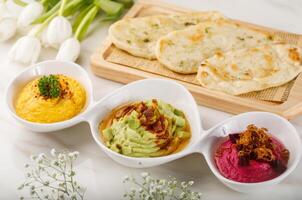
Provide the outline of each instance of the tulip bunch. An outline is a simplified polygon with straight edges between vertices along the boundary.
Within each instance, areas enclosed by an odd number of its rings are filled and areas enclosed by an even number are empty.
[[[133,0],[39,0],[26,3],[21,0],[11,0],[16,4],[23,8],[17,18],[11,17],[6,6],[7,0],[0,0],[0,42],[8,40],[14,36],[18,32],[23,34],[12,47],[9,53],[9,59],[14,62],[25,64],[30,64],[34,63],[38,60],[42,47],[51,47],[59,50],[55,59],[59,60],[76,61],[80,53],[80,42],[84,39],[89,28],[93,21],[112,21],[117,19],[123,14],[124,10],[132,5]]]

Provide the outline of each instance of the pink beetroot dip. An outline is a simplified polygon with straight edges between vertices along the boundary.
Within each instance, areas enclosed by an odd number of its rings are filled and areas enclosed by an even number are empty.
[[[272,162],[268,162],[260,161],[256,159],[249,159],[248,164],[243,166],[240,164],[238,147],[229,139],[221,144],[216,151],[214,159],[217,167],[221,174],[228,179],[240,182],[248,183],[252,183],[261,182],[273,179],[283,173],[286,169],[287,161],[282,154],[282,151],[286,148],[276,139],[270,136],[270,142],[273,147],[273,153],[275,157],[275,161],[277,160],[279,164],[272,164]]]

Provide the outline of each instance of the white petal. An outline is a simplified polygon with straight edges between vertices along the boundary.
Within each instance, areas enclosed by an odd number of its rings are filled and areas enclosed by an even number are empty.
[[[32,36],[24,36],[17,41],[12,48],[9,53],[9,59],[12,61],[24,64],[31,64],[36,62],[40,54],[41,50],[41,46],[40,42],[36,37]]]
[[[15,19],[11,18],[3,18],[1,19],[0,20],[0,42],[6,41],[7,40],[11,38],[15,35],[17,26],[16,21]]]
[[[80,53],[80,43],[77,39],[73,38],[70,38],[66,40],[61,46],[56,57],[56,60],[72,61],[73,63],[77,59]]]
[[[2,2],[0,2],[0,18],[3,17],[3,13],[5,13],[7,8],[6,9],[6,4]]]
[[[2,18],[11,17],[12,17],[12,16],[9,11],[7,4],[3,2],[0,2],[0,20]]]
[[[57,17],[56,17],[50,22],[47,33],[47,39],[49,43],[52,47],[57,48],[68,38],[72,36],[72,27],[70,23],[65,17],[59,16]]]
[[[18,17],[21,12],[23,8],[23,7],[18,5],[15,3],[13,2],[15,1],[6,1],[6,5],[7,11],[6,13],[9,17],[18,18]]]
[[[41,4],[37,2],[33,2],[29,4],[23,9],[18,18],[18,27],[22,29],[23,28],[30,26],[30,24],[42,14],[44,9],[42,5],[43,4]]]
[[[48,27],[44,28],[44,29],[40,34],[40,39],[43,47],[49,47],[49,41],[48,43],[47,33]]]
[[[42,33],[41,31],[38,35],[39,40],[40,39],[41,44],[43,47],[47,47],[49,46],[47,38],[47,27],[44,27],[42,31]],[[34,25],[29,32],[28,35],[33,36],[35,36],[39,28],[40,29],[42,25],[43,24],[36,24],[38,25]]]

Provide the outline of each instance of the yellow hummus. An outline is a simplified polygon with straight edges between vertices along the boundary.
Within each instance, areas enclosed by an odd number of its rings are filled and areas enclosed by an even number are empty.
[[[59,96],[55,98],[48,98],[40,94],[39,86],[38,86],[40,78],[38,78],[30,82],[25,86],[17,97],[15,107],[17,115],[24,119],[32,122],[45,123],[50,123],[62,121],[67,120],[77,115],[82,110],[85,105],[86,101],[86,93],[84,87],[80,83],[73,79],[63,75],[55,75],[59,83],[61,92]]]

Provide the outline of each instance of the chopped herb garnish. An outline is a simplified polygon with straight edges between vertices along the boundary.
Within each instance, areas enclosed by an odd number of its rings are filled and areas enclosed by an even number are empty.
[[[187,26],[195,25],[195,23],[189,22],[185,22],[184,25]]]
[[[209,33],[209,31],[210,27],[206,27],[205,29],[205,33]]]
[[[242,41],[246,40],[242,37],[237,36],[237,39]]]
[[[128,42],[126,43],[131,44],[131,41],[129,40],[126,41]]]
[[[166,40],[166,44],[170,46],[175,44],[170,40]]]
[[[159,28],[159,24],[152,24],[150,25],[154,28]]]
[[[180,61],[179,65],[182,67],[184,66],[184,61]]]
[[[146,43],[147,43],[151,41],[147,38],[142,41]]]
[[[56,98],[60,96],[61,92],[60,84],[57,76],[53,75],[48,75],[50,76],[44,76],[39,79],[38,84],[39,91],[41,95],[47,98]]]

